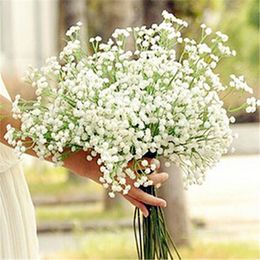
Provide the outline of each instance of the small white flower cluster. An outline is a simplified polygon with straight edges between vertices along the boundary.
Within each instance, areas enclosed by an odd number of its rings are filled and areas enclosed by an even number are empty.
[[[200,28],[201,27],[203,31],[204,34],[204,31],[206,35],[210,35],[212,33],[212,29],[208,27],[204,24],[201,24]]]
[[[228,115],[217,93],[227,88],[220,80],[219,75],[213,71],[222,57],[235,54],[223,43],[228,39],[225,35],[217,33],[216,38],[207,40],[212,33],[211,29],[202,24],[202,40],[198,43],[192,39],[182,37],[181,30],[188,24],[165,11],[163,13],[164,20],[160,25],[154,24],[150,28],[142,27],[117,29],[107,43],[102,43],[99,36],[90,39],[94,53],[88,56],[82,48],[78,37],[79,25],[72,27],[67,34],[71,38],[59,57],[62,61],[52,58],[48,60],[46,66],[38,70],[32,70],[27,76],[27,81],[36,88],[37,101],[26,102],[17,97],[13,108],[14,116],[21,119],[22,125],[20,132],[9,126],[5,138],[21,153],[25,151],[23,140],[31,137],[34,150],[40,158],[52,156],[54,162],[61,163],[64,158],[64,153],[69,149],[73,152],[80,150],[91,151],[85,160],[90,161],[98,155],[97,161],[102,175],[100,181],[104,187],[109,189],[109,196],[114,197],[116,192],[127,194],[131,187],[126,181],[127,177],[134,180],[134,187],[153,185],[146,176],[157,169],[155,163],[150,164],[142,158],[151,152],[158,157],[164,156],[167,160],[167,166],[173,162],[183,169],[183,178],[186,185],[203,181],[206,171],[214,165],[229,148],[233,138],[229,124],[235,120]],[[230,85],[235,88],[250,91],[243,79],[231,76],[232,81]],[[127,38],[134,35],[136,49],[131,51],[125,49]],[[251,98],[248,103],[253,113],[256,102]],[[179,57],[175,50],[176,44],[182,53]]]
[[[248,106],[247,105],[246,112],[249,113],[254,113],[256,110],[258,106],[259,108],[260,104],[260,99],[258,100],[254,97],[250,97],[249,99],[248,97],[246,102]]]
[[[246,83],[243,75],[242,75],[238,77],[232,74],[233,75],[230,75],[231,80],[229,84],[232,88],[233,87],[238,90],[242,90],[251,94],[253,94],[253,89],[246,84],[248,83]]]
[[[169,22],[174,23],[180,26],[187,27],[188,25],[189,24],[185,21],[181,19],[175,17],[173,14],[169,13],[165,10],[162,13],[162,15],[165,21],[166,22],[171,21]]]
[[[83,23],[79,22],[75,25],[77,26],[74,26],[70,27],[68,31],[66,32],[66,36],[71,37],[72,37],[76,34],[79,33],[80,29],[80,27],[83,25],[81,24]]]

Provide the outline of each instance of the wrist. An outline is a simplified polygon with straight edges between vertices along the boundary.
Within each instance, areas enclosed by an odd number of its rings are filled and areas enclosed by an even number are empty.
[[[86,158],[90,153],[87,151],[82,151],[84,150],[73,153],[71,153],[64,161],[64,167],[65,167],[70,170],[74,173],[83,177],[87,177],[99,183],[99,179],[101,175],[100,168],[100,167],[97,163],[98,157],[94,157],[92,161],[88,161]]]

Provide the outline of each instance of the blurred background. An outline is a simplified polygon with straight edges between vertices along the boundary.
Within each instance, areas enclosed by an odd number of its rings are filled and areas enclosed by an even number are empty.
[[[184,33],[190,37],[197,38],[199,26],[202,22],[229,35],[229,45],[237,51],[237,57],[222,62],[218,69],[224,81],[228,79],[229,74],[243,74],[259,99],[259,0],[73,0],[0,0],[0,71],[12,97],[19,93],[29,98],[35,97],[33,91],[27,86],[24,91],[21,78],[29,65],[40,67],[47,57],[58,54],[65,42],[65,32],[72,25],[79,21],[83,23],[82,39],[87,43],[89,37],[99,35],[106,40],[114,29],[131,26],[150,25],[161,21],[161,12],[165,9],[188,21],[191,25]],[[159,191],[168,201],[168,207],[165,212],[170,231],[179,247],[184,259],[256,259],[260,258],[260,195],[259,182],[260,159],[259,112],[252,115],[238,113],[237,122],[233,127],[240,137],[234,142],[235,152],[224,157],[218,165],[208,173],[205,183],[201,186],[192,187],[187,191],[183,191],[180,170],[174,167],[168,169],[171,177],[167,184]],[[81,257],[85,259],[135,259],[136,255],[132,227],[132,207],[119,198],[111,201],[100,186],[82,178],[76,176],[62,168],[55,168],[51,165],[25,156],[24,167],[36,210],[41,255],[47,259],[59,258],[66,259]],[[240,97],[230,97],[225,106],[235,106],[240,102]]]

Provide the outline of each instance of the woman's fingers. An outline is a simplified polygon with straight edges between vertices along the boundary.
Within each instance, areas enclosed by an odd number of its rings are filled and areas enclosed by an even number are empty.
[[[169,177],[168,173],[164,172],[160,172],[162,173],[153,173],[148,176],[149,179],[153,181],[153,185],[155,186],[160,185],[166,181]]]
[[[146,204],[154,206],[166,207],[167,204],[166,201],[160,198],[154,196],[143,191],[139,188],[132,187],[128,194],[124,196],[129,202],[140,209],[145,217],[149,216],[149,212],[147,209],[145,205]],[[163,172],[161,173],[153,173],[149,175],[149,179],[153,181],[153,185],[157,186],[160,185],[167,180],[169,176],[167,172]]]
[[[166,207],[167,205],[166,201],[162,199],[149,194],[145,192],[140,189],[138,189],[134,187],[133,186],[129,192],[129,196],[130,196],[135,199],[141,202],[142,203],[154,206]]]
[[[166,207],[167,204],[165,200],[154,196],[145,192],[139,188],[134,187],[133,182],[133,180],[128,179],[128,182],[132,187],[129,192],[128,195],[132,198],[141,203],[144,204],[155,206]],[[149,175],[149,179],[152,180],[153,184],[154,185],[158,187],[158,185],[160,185],[167,180],[169,176],[167,173],[163,172],[161,173],[153,173]]]
[[[136,207],[140,209],[142,213],[145,217],[148,217],[149,213],[149,212],[144,204],[140,202],[128,195],[123,196],[132,204]]]

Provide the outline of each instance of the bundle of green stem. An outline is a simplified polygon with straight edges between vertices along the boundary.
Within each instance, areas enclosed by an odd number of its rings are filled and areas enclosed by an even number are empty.
[[[134,229],[137,251],[138,255],[138,259],[142,260],[151,259],[181,259],[181,257],[167,229],[163,211],[160,207],[146,205],[149,211],[149,216],[145,218],[141,214],[138,208],[135,209],[133,227],[134,225]],[[141,187],[144,191],[152,195],[156,196],[156,192],[154,186],[150,186],[148,187]]]

